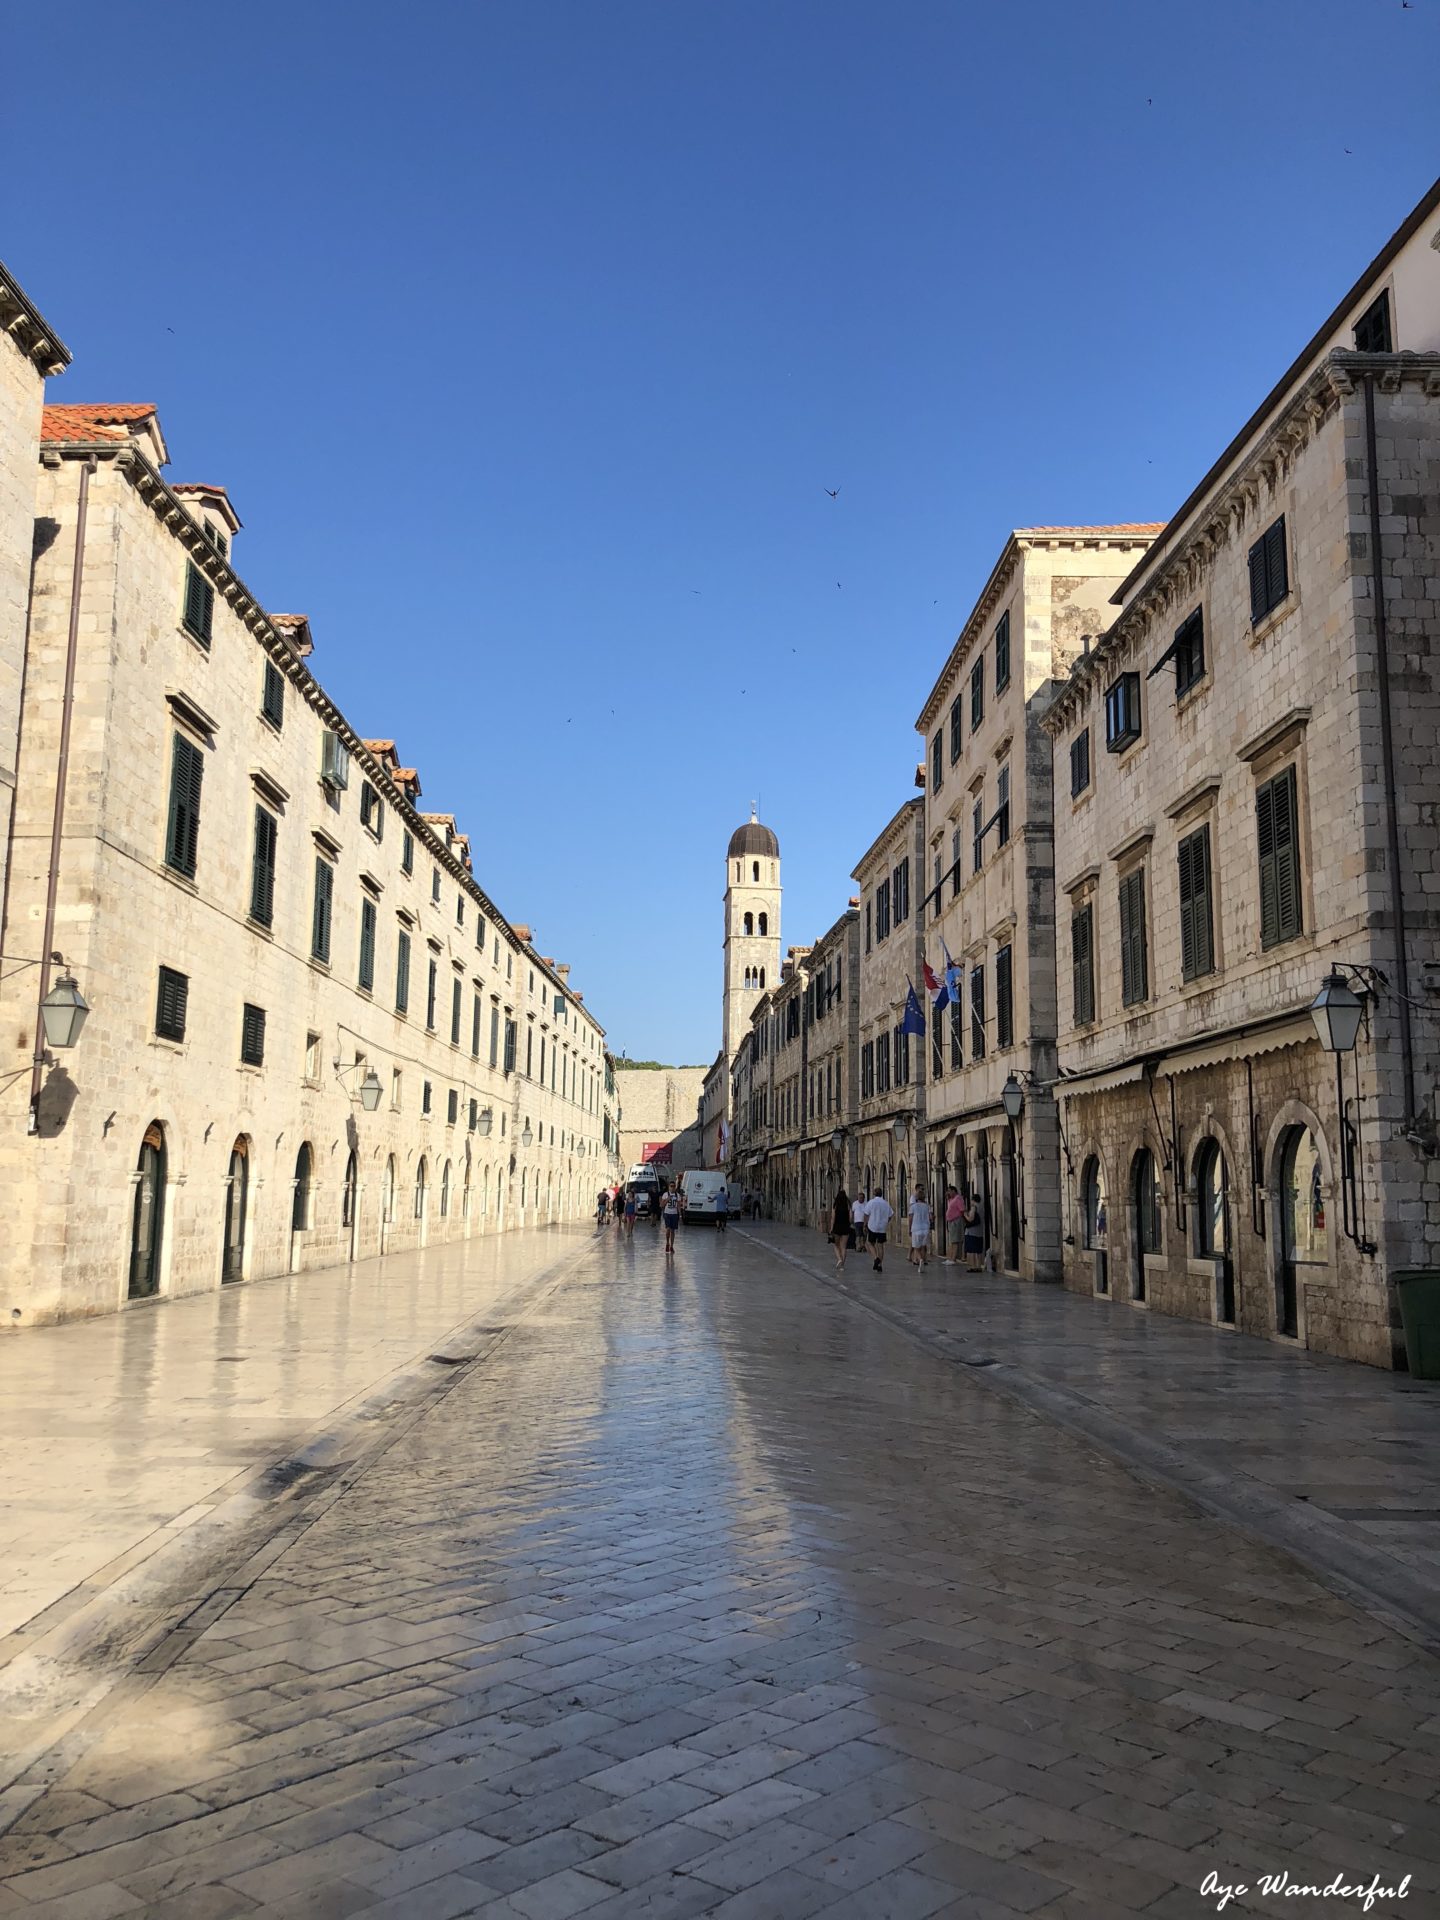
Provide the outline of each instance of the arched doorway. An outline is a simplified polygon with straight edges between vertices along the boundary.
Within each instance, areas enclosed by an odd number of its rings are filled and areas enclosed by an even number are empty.
[[[382,1187],[380,1235],[380,1251],[383,1255],[388,1248],[394,1220],[396,1196],[397,1170],[395,1157],[392,1153],[387,1159]]]
[[[163,1245],[167,1159],[163,1126],[158,1121],[151,1123],[144,1134],[137,1161],[128,1275],[128,1297],[133,1299],[149,1298],[158,1291],[161,1255]]]
[[[1131,1299],[1143,1303],[1147,1297],[1146,1257],[1160,1252],[1160,1212],[1158,1184],[1154,1156],[1150,1149],[1142,1147],[1136,1153],[1132,1162],[1131,1191]]]
[[[358,1199],[358,1155],[352,1148],[347,1158],[342,1195],[342,1226],[348,1233],[348,1259],[353,1262],[357,1257],[359,1216]]]
[[[1233,1259],[1231,1255],[1228,1210],[1229,1205],[1228,1168],[1220,1143],[1212,1137],[1201,1141],[1195,1160],[1195,1243],[1197,1256],[1215,1261],[1215,1315],[1219,1324],[1234,1325],[1236,1318],[1236,1289]]]
[[[309,1142],[303,1142],[297,1154],[293,1184],[289,1271],[299,1271],[303,1247],[303,1236],[311,1224],[313,1169],[313,1152]]]
[[[425,1237],[427,1214],[428,1188],[428,1170],[426,1158],[423,1154],[419,1160],[416,1172],[413,1207],[413,1214],[422,1244]]]
[[[1001,1140],[1000,1163],[1000,1230],[1002,1263],[1006,1270],[1016,1272],[1019,1268],[1019,1247],[1020,1225],[1018,1147],[1013,1124],[1007,1124]]]
[[[449,1219],[450,1206],[452,1171],[451,1162],[447,1159],[443,1165],[439,1201],[439,1211],[441,1219]]]
[[[1108,1295],[1108,1213],[1103,1170],[1097,1155],[1091,1155],[1084,1164],[1081,1185],[1081,1246],[1091,1254],[1093,1267],[1093,1290],[1098,1295]]]
[[[462,1191],[462,1216],[466,1235],[470,1232],[472,1208],[472,1164],[470,1151],[467,1145],[464,1165]]]
[[[1328,1254],[1327,1216],[1323,1188],[1323,1165],[1316,1135],[1305,1125],[1287,1127],[1278,1147],[1279,1178],[1277,1182],[1280,1229],[1276,1283],[1276,1321],[1278,1333],[1298,1339],[1300,1294],[1304,1268],[1326,1265]]]
[[[238,1136],[232,1148],[226,1182],[225,1215],[221,1283],[232,1283],[243,1278],[245,1243],[248,1214],[248,1194],[250,1161],[249,1142],[247,1136]]]

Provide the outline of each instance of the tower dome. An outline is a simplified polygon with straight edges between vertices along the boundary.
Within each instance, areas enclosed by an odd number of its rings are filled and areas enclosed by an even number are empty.
[[[759,855],[772,858],[779,858],[778,838],[772,830],[760,823],[753,809],[750,820],[735,830],[730,839],[727,857],[733,858],[745,855]]]

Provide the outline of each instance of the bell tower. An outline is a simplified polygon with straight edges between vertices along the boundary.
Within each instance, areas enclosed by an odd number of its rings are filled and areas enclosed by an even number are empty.
[[[759,822],[753,805],[750,820],[733,833],[728,846],[724,906],[724,967],[723,1046],[727,1062],[734,1059],[750,1025],[751,1012],[763,993],[779,985],[780,946],[780,853],[777,835]]]

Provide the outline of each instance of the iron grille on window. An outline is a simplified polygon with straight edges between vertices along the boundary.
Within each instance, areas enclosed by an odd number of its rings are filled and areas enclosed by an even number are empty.
[[[1261,536],[1249,550],[1248,559],[1252,625],[1257,624],[1284,601],[1289,591],[1285,522],[1283,514]]]
[[[189,976],[162,965],[159,969],[155,1027],[156,1035],[175,1041],[184,1041],[188,1000]]]
[[[261,1066],[264,1060],[266,1016],[265,1010],[247,1002],[243,1007],[241,1049],[240,1056],[243,1064]]]
[[[1090,732],[1088,726],[1072,741],[1070,749],[1071,785],[1072,799],[1089,788],[1091,776],[1090,753]]]
[[[1210,832],[1206,825],[1182,839],[1177,848],[1179,888],[1182,977],[1187,981],[1210,974],[1214,969],[1214,949],[1211,886]]]
[[[1118,752],[1139,738],[1141,733],[1140,682],[1138,672],[1129,672],[1119,676],[1107,691],[1105,699],[1107,751]]]
[[[267,928],[272,924],[278,829],[276,819],[264,808],[257,805],[255,809],[252,868],[252,886],[250,904],[250,919]]]
[[[196,875],[201,793],[205,760],[201,750],[178,732],[173,739],[171,780],[167,828],[166,865],[192,879]]]
[[[204,648],[209,649],[212,637],[214,597],[214,589],[193,563],[187,563],[183,610],[183,626]]]
[[[1127,1006],[1144,1002],[1148,996],[1148,972],[1145,921],[1145,893],[1144,870],[1143,866],[1126,875],[1119,884],[1119,907],[1122,971],[1122,1001]]]
[[[1256,790],[1262,947],[1268,948],[1298,936],[1302,930],[1296,775],[1292,765]]]
[[[1088,902],[1072,914],[1071,929],[1073,997],[1073,1017],[1076,1025],[1091,1024],[1095,1019],[1095,996],[1093,934],[1093,904]]]
[[[263,717],[279,730],[283,726],[284,714],[284,677],[273,663],[266,660],[263,677],[261,710]]]

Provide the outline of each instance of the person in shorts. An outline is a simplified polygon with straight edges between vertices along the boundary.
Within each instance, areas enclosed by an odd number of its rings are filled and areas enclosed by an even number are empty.
[[[959,1264],[962,1250],[964,1202],[954,1186],[948,1185],[945,1192],[944,1218],[944,1255],[946,1264],[954,1265]]]
[[[661,1204],[661,1221],[665,1233],[664,1252],[667,1256],[674,1256],[674,1237],[680,1218],[680,1200],[674,1187],[665,1190]]]
[[[883,1273],[883,1261],[889,1224],[893,1216],[893,1209],[883,1193],[877,1192],[870,1200],[866,1209],[867,1241],[873,1257],[873,1272]]]
[[[923,1269],[929,1263],[929,1247],[931,1231],[931,1209],[923,1186],[916,1184],[907,1210],[910,1234],[909,1263]]]
[[[979,1202],[971,1196],[966,1202],[963,1218],[964,1226],[964,1238],[963,1243],[966,1268],[972,1271],[980,1271],[984,1237]]]
[[[718,1231],[724,1232],[726,1228],[729,1209],[729,1197],[728,1190],[723,1184],[715,1196],[715,1213],[716,1227]]]

